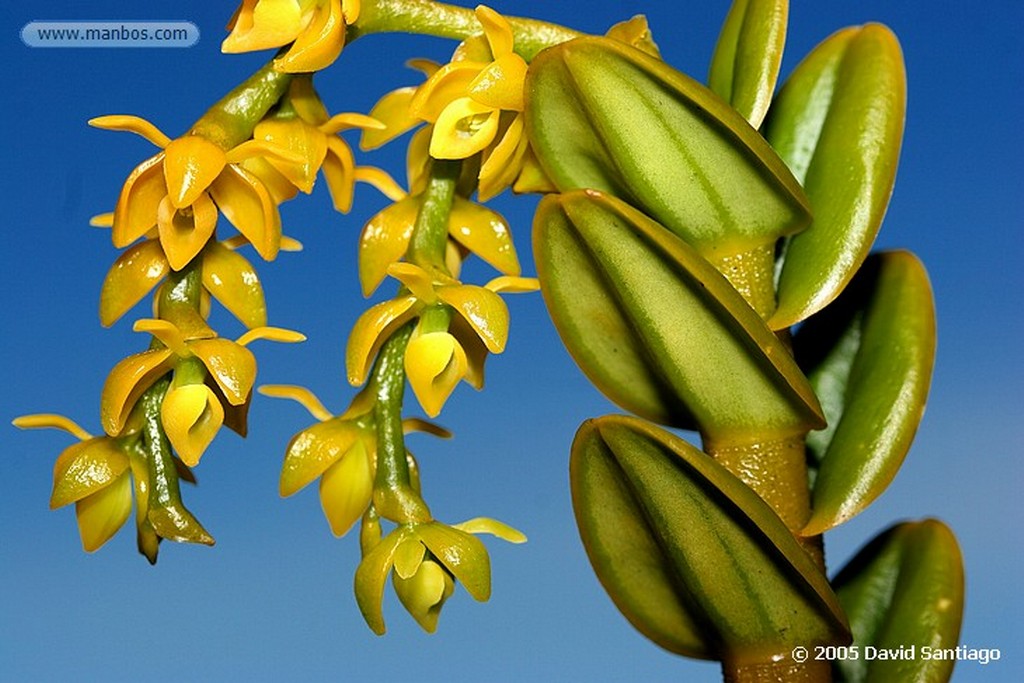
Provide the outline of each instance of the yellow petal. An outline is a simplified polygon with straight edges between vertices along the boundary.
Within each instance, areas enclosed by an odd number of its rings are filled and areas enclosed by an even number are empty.
[[[203,453],[216,435],[224,421],[224,410],[217,398],[209,388],[201,383],[173,388],[166,394],[161,407],[161,420],[168,438],[183,462],[190,467],[197,465]]]
[[[475,11],[476,18],[482,26],[495,60],[511,53],[513,49],[513,33],[510,25],[504,17],[492,9],[483,5],[478,5]]]
[[[340,460],[324,472],[320,482],[319,493],[323,510],[334,535],[338,537],[344,536],[367,509],[370,503],[373,489],[373,474],[370,463],[370,458],[361,440],[357,440],[349,451],[343,455]]]
[[[524,90],[527,65],[524,59],[515,53],[509,53],[489,64],[469,85],[468,94],[476,101],[489,107],[505,110],[520,111],[524,110]]]
[[[305,160],[301,152],[292,150],[282,145],[259,139],[251,139],[243,142],[230,150],[226,154],[227,163],[238,164],[248,159],[255,158],[264,158],[282,163],[295,164],[301,163]]]
[[[108,212],[106,213],[98,214],[91,217],[88,224],[93,227],[108,228],[113,227],[114,217],[114,212]]]
[[[107,274],[101,289],[99,310],[101,324],[107,328],[112,325],[141,300],[166,276],[170,269],[168,261],[158,241],[148,240],[131,247],[119,256]]]
[[[446,332],[436,332],[420,335],[410,340],[405,353],[404,365],[409,383],[421,406],[430,417],[436,417],[459,381],[466,375],[467,361],[464,351],[452,335]]]
[[[330,118],[328,112],[313,85],[313,74],[297,74],[290,83],[287,95],[287,100],[302,119],[312,126],[318,126]]]
[[[509,316],[507,307],[499,296],[486,288],[473,285],[456,285],[437,288],[438,298],[453,307],[474,329],[491,353],[501,353],[504,349],[507,340],[509,325]]]
[[[402,604],[419,625],[428,633],[435,633],[443,604],[454,592],[455,585],[452,576],[436,562],[429,560],[420,565],[416,573],[408,579],[403,579],[397,572],[392,575],[396,593]]]
[[[429,151],[430,142],[433,131],[433,126],[427,126],[417,131],[410,140],[407,152],[406,165],[409,194],[413,196],[420,194],[426,189],[429,178],[429,171],[431,161]]]
[[[406,61],[406,66],[419,71],[429,78],[441,68],[440,64],[432,60],[424,58],[414,58]]]
[[[350,25],[357,21],[360,14],[361,6],[361,0],[343,0],[342,5],[345,22]]]
[[[518,194],[529,193],[548,193],[557,192],[557,188],[540,165],[531,147],[527,143],[527,148],[520,163],[521,167],[520,172],[513,185],[513,191]]]
[[[521,172],[524,158],[529,147],[528,139],[522,134],[524,117],[520,115],[514,118],[499,143],[486,154],[479,173],[478,195],[481,202],[485,202],[496,196],[509,187]]]
[[[124,183],[115,209],[111,237],[115,247],[122,248],[129,245],[157,224],[157,215],[159,204],[168,193],[163,173],[164,152],[160,153],[144,161],[135,168]]]
[[[411,115],[432,123],[436,121],[444,109],[452,102],[467,95],[470,83],[487,64],[479,62],[464,61],[446,64],[419,87],[409,104],[409,111]]]
[[[376,395],[371,386],[367,386],[358,392],[352,400],[347,409],[339,416],[345,419],[355,419],[368,414],[374,409],[376,402]]]
[[[76,514],[83,547],[86,552],[93,552],[107,542],[121,527],[130,515],[132,499],[131,482],[129,475],[125,471],[114,482],[76,503]]]
[[[290,496],[303,488],[326,471],[348,452],[360,440],[361,430],[354,422],[338,418],[329,418],[300,432],[293,437],[286,451],[279,482],[279,494],[284,497]]]
[[[354,582],[355,596],[360,610],[371,630],[378,635],[383,635],[386,630],[382,612],[383,595],[387,577],[394,563],[394,557],[398,547],[412,532],[408,526],[400,526],[378,543],[361,561],[356,571]]]
[[[396,574],[400,577],[406,579],[412,577],[418,570],[426,554],[426,548],[420,541],[414,538],[409,538],[399,546],[395,554],[394,569]]]
[[[368,184],[374,187],[387,197],[393,201],[399,201],[408,195],[401,186],[384,170],[376,167],[366,166],[354,167],[353,174],[353,180]]]
[[[383,128],[364,128],[360,140],[360,148],[365,151],[375,149],[422,123],[422,120],[410,111],[410,104],[416,91],[416,87],[405,87],[390,92],[381,97],[371,110],[368,115],[383,124]]]
[[[499,119],[499,111],[481,104],[469,97],[456,99],[442,111],[435,124],[431,138],[430,156],[440,159],[463,159],[483,150],[490,144],[496,135]]]
[[[319,130],[328,135],[333,135],[345,130],[356,128],[367,130],[385,130],[386,124],[371,116],[357,113],[341,113],[333,116],[328,120],[319,126]]]
[[[355,177],[354,172],[355,167],[353,154],[347,143],[337,137],[329,137],[327,141],[328,153],[323,162],[322,169],[332,200],[334,208],[341,213],[347,213],[352,206]]]
[[[12,420],[12,424],[21,429],[54,428],[63,430],[82,440],[92,439],[92,435],[71,419],[61,415],[44,413],[45,414],[32,414],[18,417]]]
[[[49,505],[52,510],[82,499],[113,483],[129,466],[129,459],[110,437],[101,436],[92,438],[75,444],[64,450],[55,462],[53,476],[53,487]]]
[[[390,205],[370,219],[366,224],[360,237],[358,263],[360,280],[364,297],[373,293],[386,276],[388,267],[403,257],[409,245],[420,205],[419,198],[410,197]]]
[[[257,178],[236,165],[228,165],[211,186],[211,193],[217,205],[233,226],[249,240],[263,259],[270,261],[275,258],[280,248],[281,232],[280,216],[276,206],[266,189]]]
[[[502,276],[493,279],[486,284],[484,288],[497,293],[524,293],[537,291],[541,288],[538,278]]]
[[[302,12],[298,0],[244,0],[230,33],[222,43],[221,50],[225,53],[236,53],[261,50],[282,46],[293,41],[302,29]]]
[[[267,161],[297,187],[307,194],[311,192],[318,172],[327,153],[327,138],[323,133],[300,118],[295,117],[291,119],[267,119],[256,125],[254,132],[255,137],[282,147],[296,154],[300,161],[291,163],[271,158]]]
[[[265,186],[273,202],[278,205],[292,199],[298,194],[299,188],[265,159],[260,157],[252,157],[241,162],[241,168],[253,175]]]
[[[488,533],[511,543],[520,544],[526,542],[527,538],[522,532],[506,524],[492,518],[478,517],[457,524],[453,524],[452,527],[473,534]]]
[[[169,197],[165,197],[158,208],[158,232],[163,250],[172,269],[178,271],[185,267],[203,248],[213,235],[216,224],[218,212],[208,194],[204,192],[189,206],[182,209],[174,209]]]
[[[251,329],[238,338],[236,343],[242,346],[246,346],[254,341],[262,339],[283,343],[298,343],[306,340],[305,335],[296,331],[272,326],[262,326]]]
[[[452,433],[448,430],[435,423],[418,418],[407,418],[402,420],[403,433],[407,434],[414,432],[428,433],[439,438],[448,439],[452,438]]]
[[[476,332],[465,319],[460,316],[453,316],[449,326],[449,332],[456,338],[466,354],[468,364],[465,381],[478,391],[483,390],[485,377],[485,363],[489,355],[488,349]]]
[[[169,321],[160,319],[138,319],[133,325],[133,331],[148,333],[155,337],[178,356],[184,358],[190,355],[185,336],[179,328]]]
[[[129,115],[109,115],[89,119],[88,125],[102,129],[122,131],[136,133],[162,149],[170,143],[170,138],[151,123],[140,117]]]
[[[247,400],[256,376],[256,360],[252,353],[243,346],[226,339],[217,338],[192,341],[189,345],[189,350],[202,361],[231,405],[241,405]]]
[[[365,381],[370,369],[370,365],[380,347],[393,332],[412,317],[412,307],[416,300],[414,296],[403,296],[398,298],[382,302],[365,311],[357,320],[349,337],[346,349],[346,364],[348,381],[354,386],[360,385]]]
[[[341,53],[345,40],[345,20],[342,9],[341,0],[327,0],[317,8],[313,17],[308,26],[300,32],[285,55],[275,60],[274,65],[276,70],[288,73],[303,73],[319,71],[334,62]]]
[[[423,303],[432,304],[437,300],[434,290],[434,284],[435,278],[423,268],[413,263],[399,262],[390,265],[387,269],[388,274],[398,280],[410,290],[415,297]]]
[[[176,139],[167,145],[163,167],[168,196],[173,206],[180,209],[192,204],[205,192],[224,169],[227,163],[226,153],[214,143],[199,135],[187,135]]]
[[[260,327],[266,324],[267,317],[264,293],[258,276],[251,263],[241,255],[215,241],[208,244],[203,253],[202,278],[203,285],[219,302],[248,328]]]
[[[416,526],[416,533],[431,552],[456,578],[476,601],[486,601],[490,595],[490,562],[486,548],[480,540],[471,534],[437,522],[432,522]]]
[[[461,198],[456,198],[449,219],[449,232],[450,236],[486,262],[501,272],[510,275],[519,275],[520,267],[508,224],[502,216],[488,208]]]
[[[314,418],[323,421],[330,420],[333,416],[311,390],[304,387],[293,385],[263,385],[258,388],[258,392],[263,395],[276,398],[286,398],[294,400],[307,409]]]
[[[173,353],[168,349],[153,349],[129,356],[116,364],[107,378],[101,394],[101,423],[106,433],[112,436],[118,435],[124,426],[128,416],[141,394],[170,369],[167,363]]]

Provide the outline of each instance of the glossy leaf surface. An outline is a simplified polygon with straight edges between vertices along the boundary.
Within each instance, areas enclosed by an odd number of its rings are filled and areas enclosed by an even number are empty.
[[[726,441],[755,434],[785,436],[823,425],[817,400],[789,352],[723,276],[686,243],[624,202],[592,190],[547,196],[538,208],[534,228],[535,260],[549,312],[568,350],[594,384],[614,401],[633,412],[664,423],[685,427],[695,421],[703,433]]]
[[[951,677],[954,659],[924,656],[924,647],[936,650],[957,647],[964,601],[964,576],[960,549],[952,532],[940,520],[900,523],[874,539],[833,580],[837,596],[849,617],[855,645],[862,651],[859,660],[838,662],[838,669],[843,683],[869,683],[875,681],[913,681],[917,683],[945,683]],[[898,653],[915,647],[913,655],[902,659],[869,658],[864,655],[869,647]]]
[[[773,243],[779,237],[797,232],[809,222],[809,211],[803,191],[779,157],[742,116],[704,86],[640,50],[607,38],[582,38],[546,50],[531,63],[527,78],[526,114],[527,133],[543,169],[561,191],[593,188],[628,201],[698,248],[707,257],[716,259]]]
[[[644,635],[671,651],[695,657],[757,660],[788,653],[794,645],[835,644],[849,641],[844,616],[824,576],[774,512],[753,491],[714,460],[687,443],[635,417],[607,416],[583,424],[573,445],[570,474],[574,507],[582,540],[597,575],[619,609]]]
[[[780,69],[785,41],[789,6],[788,0],[734,0],[721,31],[712,60],[708,81],[709,87],[746,118],[755,129],[759,127],[771,103]]]
[[[813,513],[803,533],[817,535],[853,517],[879,496],[894,478],[912,442],[925,407],[934,359],[936,342],[935,310],[930,285],[923,264],[907,251],[881,253],[870,257],[846,290],[832,305],[806,322],[793,338],[796,356],[821,401],[830,426],[807,437],[809,451],[819,463],[813,490]]]
[[[899,41],[888,28],[877,23],[841,30],[816,47],[791,75],[777,97],[765,125],[766,137],[803,185],[815,216],[811,227],[788,241],[778,285],[778,308],[769,323],[777,330],[801,321],[834,300],[867,256],[883,219],[894,184],[903,131],[906,103],[906,77]]]

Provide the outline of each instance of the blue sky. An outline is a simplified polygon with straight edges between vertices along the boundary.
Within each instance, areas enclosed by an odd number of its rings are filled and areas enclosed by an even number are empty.
[[[390,595],[384,606],[390,633],[378,639],[362,624],[350,588],[359,552],[354,538],[332,538],[312,487],[285,501],[275,491],[284,445],[311,420],[297,405],[257,397],[248,440],[222,432],[198,469],[200,487],[186,490],[186,502],[219,541],[214,549],[164,544],[156,568],[136,554],[130,527],[92,556],[81,552],[71,509],[47,510],[53,461],[71,437],[0,426],[0,680],[163,680],[396,679],[412,674],[423,680],[718,680],[717,665],[680,659],[646,642],[615,610],[591,572],[572,521],[567,472],[568,445],[581,420],[615,410],[590,387],[559,344],[538,294],[509,297],[513,332],[507,353],[489,361],[487,390],[458,389],[439,421],[457,434],[450,443],[412,436],[432,510],[446,522],[487,514],[519,527],[531,538],[524,547],[492,542],[494,597],[484,606],[460,591],[445,607],[438,635],[425,636]],[[1022,679],[1021,520],[1021,372],[1022,146],[1018,127],[1022,57],[1018,34],[1024,15],[1017,2],[931,4],[829,1],[793,4],[784,72],[826,35],[848,25],[881,20],[901,37],[909,74],[909,112],[897,186],[877,248],[910,248],[927,264],[937,298],[940,337],[931,399],[914,448],[893,485],[873,507],[826,537],[829,566],[837,569],[861,544],[896,520],[935,516],[949,522],[962,543],[968,576],[964,645],[1002,648],[1001,663],[959,665],[955,682]],[[0,50],[3,59],[2,178],[8,240],[0,255],[6,366],[0,409],[4,422],[27,412],[63,412],[98,433],[98,395],[110,366],[146,344],[127,318],[108,330],[99,327],[96,309],[101,279],[117,254],[103,231],[88,227],[89,216],[112,208],[124,176],[153,149],[139,137],[89,129],[84,121],[100,114],[131,113],[145,117],[172,136],[182,133],[209,105],[263,62],[265,55],[221,56],[218,47],[234,4],[205,0],[154,4],[109,0],[85,4],[54,0],[3,5]],[[387,201],[363,185],[351,215],[334,214],[324,187],[283,207],[285,229],[307,249],[260,266],[272,324],[302,330],[310,339],[300,346],[259,344],[260,382],[306,384],[337,411],[353,396],[342,374],[344,338],[366,303],[358,293],[354,249],[361,224]],[[594,33],[636,13],[646,13],[667,62],[701,79],[728,3],[506,1],[492,5],[501,12],[537,16]],[[418,79],[402,63],[419,55],[444,61],[453,45],[441,40],[386,36],[357,41],[317,83],[331,111],[366,111],[383,92]],[[202,37],[189,49],[29,49],[17,35],[28,20],[171,19],[195,22]],[[493,205],[510,219],[526,272],[533,272],[528,241],[533,199],[502,197]],[[401,174],[401,149],[397,147],[359,159]],[[223,319],[225,335],[238,333]]]

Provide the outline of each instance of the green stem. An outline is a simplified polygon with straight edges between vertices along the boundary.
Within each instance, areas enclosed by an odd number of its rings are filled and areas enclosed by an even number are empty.
[[[363,35],[386,32],[406,32],[460,40],[483,33],[472,9],[428,0],[363,0],[358,20],[348,30],[346,38],[349,42]],[[511,26],[514,36],[515,51],[528,61],[545,48],[576,38],[583,34],[559,25],[527,18],[505,17]]]
[[[448,237],[449,219],[462,166],[461,160],[445,160],[437,159],[432,162],[431,174],[417,218],[408,253],[409,260],[430,272],[437,269],[445,270],[445,253]]]
[[[765,244],[750,250],[716,259],[712,256],[711,261],[715,266],[763,319],[769,318],[776,309],[776,297],[773,280],[774,276],[774,244]]]
[[[251,138],[254,127],[285,93],[292,78],[292,74],[275,71],[271,60],[212,106],[193,126],[189,133],[203,136],[223,149],[228,150]]]
[[[429,509],[412,486],[405,448],[402,421],[402,410],[405,382],[404,355],[414,324],[409,322],[384,343],[378,355],[373,372],[373,384],[376,395],[374,410],[377,435],[377,467],[374,485],[373,505],[379,515],[397,523],[429,522],[432,518]]]

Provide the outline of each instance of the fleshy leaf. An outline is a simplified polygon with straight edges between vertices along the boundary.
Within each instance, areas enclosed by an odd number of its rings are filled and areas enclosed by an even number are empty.
[[[829,424],[826,429],[809,435],[806,443],[819,464],[813,488],[813,513],[803,533],[810,536],[819,534],[855,516],[881,494],[895,476],[911,444],[925,407],[936,346],[935,313],[931,289],[923,265],[909,252],[885,252],[869,258],[848,287],[833,304],[806,322],[794,337],[795,354],[821,401]]]
[[[957,646],[964,603],[964,573],[961,554],[955,536],[942,522],[932,519],[898,524],[877,537],[857,554],[833,581],[838,598],[849,618],[855,644],[863,655],[858,659],[835,662],[844,683],[869,683],[875,681],[914,681],[920,683],[945,683],[951,677],[955,658],[924,657],[924,647],[936,652]],[[881,651],[904,652],[914,648],[913,656],[895,659],[863,656],[869,646]]]
[[[682,440],[634,417],[609,416],[584,423],[574,441],[570,468],[573,502],[581,537],[595,572],[619,609],[642,634],[668,650],[697,658],[766,659],[787,656],[793,647],[847,643],[849,634],[842,611],[822,572],[771,508],[752,490],[714,460]]]
[[[592,382],[611,399],[635,413],[671,425],[698,429],[716,440],[771,433],[780,437],[824,426],[817,400],[789,352],[724,277],[688,244],[620,200],[591,190],[547,196],[538,208],[534,226],[535,259],[547,307],[565,345]]]
[[[849,281],[867,255],[882,222],[893,187],[902,138],[906,103],[906,78],[900,45],[891,31],[882,25],[869,24],[841,30],[816,47],[791,75],[777,97],[765,125],[766,137],[803,185],[813,209],[814,221],[807,230],[789,240],[778,280],[778,308],[770,320],[773,329],[781,329],[803,320],[832,301]]]
[[[721,31],[712,60],[708,81],[709,87],[744,116],[755,129],[759,127],[770,105],[781,65],[786,33],[789,5],[788,0],[734,0]]]
[[[526,126],[530,142],[546,174],[561,191],[590,188],[612,194],[632,204],[698,248],[704,256],[714,260],[773,244],[778,237],[800,231],[809,221],[809,208],[801,187],[780,158],[742,116],[705,87],[644,52],[609,38],[578,38],[545,51],[532,61],[527,77]]]

